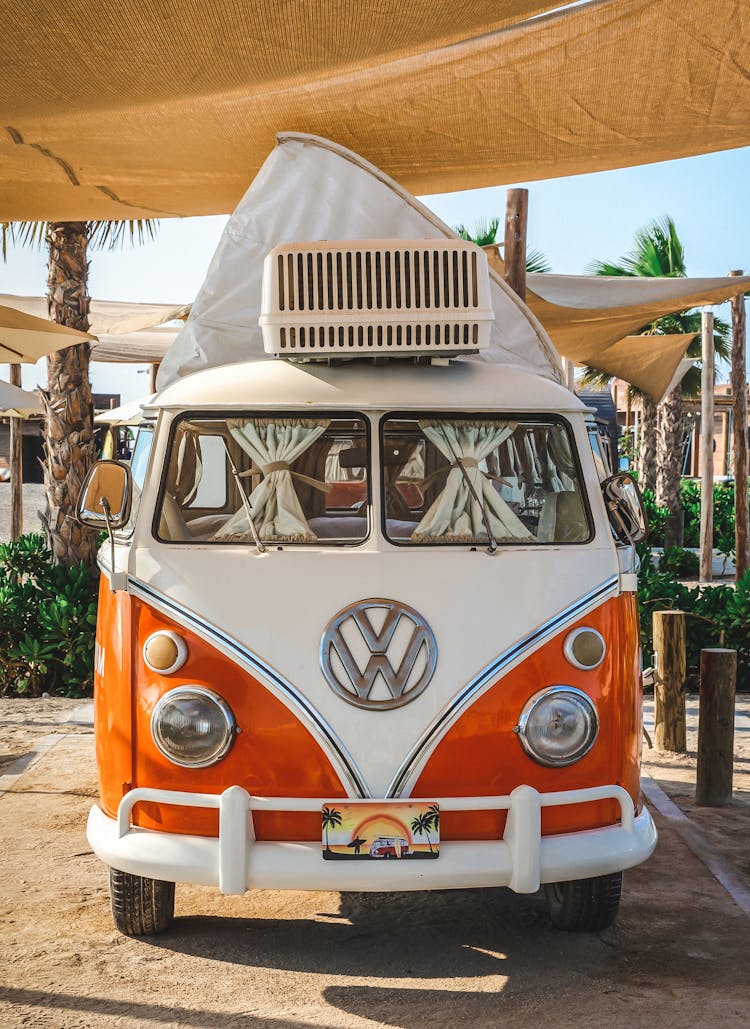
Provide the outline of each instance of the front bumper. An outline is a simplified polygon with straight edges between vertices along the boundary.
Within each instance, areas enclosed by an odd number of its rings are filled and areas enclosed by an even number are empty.
[[[255,842],[250,811],[319,811],[330,799],[253,797],[236,785],[217,795],[182,793],[145,788],[132,789],[120,803],[117,819],[108,818],[96,805],[90,811],[86,835],[95,854],[109,866],[132,874],[160,880],[218,886],[223,894],[241,894],[250,888],[340,891],[403,891],[506,886],[518,893],[534,893],[542,883],[588,878],[620,871],[639,864],[652,854],[658,834],[646,808],[636,817],[631,798],[624,789],[615,785],[544,794],[524,784],[505,797],[439,798],[440,811],[508,810],[508,817],[502,841],[442,841],[438,860],[427,862],[328,862],[322,858],[322,842]],[[130,826],[130,816],[135,803],[144,802],[219,809],[219,838],[172,834]],[[545,837],[541,836],[541,807],[584,803],[611,798],[620,802],[621,823],[607,827]]]

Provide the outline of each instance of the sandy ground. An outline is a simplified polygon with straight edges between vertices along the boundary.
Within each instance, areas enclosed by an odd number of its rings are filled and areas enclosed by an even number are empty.
[[[662,837],[651,861],[627,874],[620,916],[613,929],[587,937],[553,932],[537,898],[518,897],[505,890],[389,895],[252,892],[241,898],[224,898],[212,889],[178,887],[176,927],[152,941],[126,939],[113,930],[108,907],[105,869],[91,853],[84,837],[85,815],[97,792],[90,728],[58,721],[67,711],[80,719],[80,701],[4,701],[0,702],[0,753],[35,746],[42,755],[15,779],[9,765],[0,787],[0,845],[4,866],[0,914],[0,1025],[44,1027],[186,1027],[235,1026],[275,1029],[298,1027],[462,1027],[477,1026],[623,1027],[747,1026],[750,990],[744,967],[750,941],[750,920],[667,821],[655,813]],[[747,873],[750,781],[750,704],[743,699],[738,722],[736,800],[731,809],[695,810],[690,801],[695,757],[650,754],[646,767],[713,847],[718,846]]]
[[[43,531],[37,513],[46,506],[44,488],[43,484],[35,484],[25,483],[23,491],[24,514],[23,523],[24,533]],[[6,482],[0,482],[0,542],[6,542],[10,537],[10,485]]]

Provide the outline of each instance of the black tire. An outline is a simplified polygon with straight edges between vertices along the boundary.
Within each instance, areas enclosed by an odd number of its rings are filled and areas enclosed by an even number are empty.
[[[622,888],[622,872],[592,878],[558,883],[546,884],[544,888],[551,922],[558,929],[573,932],[595,932],[603,930],[612,925],[618,913]]]
[[[161,933],[168,929],[173,922],[174,914],[175,883],[142,877],[110,868],[110,894],[112,915],[116,928],[126,936],[147,936]]]

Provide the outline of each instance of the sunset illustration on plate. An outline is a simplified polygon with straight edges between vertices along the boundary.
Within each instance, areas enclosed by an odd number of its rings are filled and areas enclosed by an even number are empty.
[[[440,820],[438,804],[426,801],[390,803],[346,803],[331,801],[322,807],[322,833],[323,857],[328,860],[359,860],[424,859],[437,858],[439,853],[439,830]]]

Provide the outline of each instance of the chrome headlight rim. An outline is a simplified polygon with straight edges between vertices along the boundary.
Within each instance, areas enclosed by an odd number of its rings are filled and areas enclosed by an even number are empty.
[[[161,696],[153,709],[150,721],[151,734],[158,751],[171,763],[183,768],[196,769],[211,767],[223,759],[231,749],[238,731],[236,720],[230,706],[219,694],[205,687],[186,684],[173,688]],[[224,743],[220,749],[207,758],[195,760],[186,760],[174,754],[164,742],[160,731],[159,722],[160,715],[168,704],[181,696],[193,696],[197,695],[213,702],[220,711],[224,719],[226,728]]]
[[[584,671],[593,671],[601,665],[606,655],[607,649],[606,642],[601,632],[589,626],[579,626],[569,632],[565,638],[563,648],[563,652],[566,659],[571,665],[577,669]],[[576,657],[574,651],[575,642],[584,633],[593,635],[597,637],[602,647],[602,652],[598,661],[594,664],[585,664]]]
[[[142,648],[142,654],[144,662],[151,671],[159,675],[171,675],[183,667],[188,657],[188,648],[185,639],[178,633],[172,630],[160,629],[150,634],[145,641]],[[166,668],[159,668],[150,662],[147,656],[149,644],[158,637],[168,637],[174,644],[178,654],[172,665]]]
[[[531,759],[542,766],[556,768],[569,766],[581,760],[593,747],[599,735],[599,722],[598,713],[591,697],[583,691],[570,685],[558,684],[539,691],[528,699],[522,710],[515,730],[524,750]],[[589,734],[585,742],[571,755],[560,759],[539,753],[529,742],[526,731],[530,717],[539,704],[551,696],[561,696],[563,695],[573,696],[586,709],[593,729]]]

